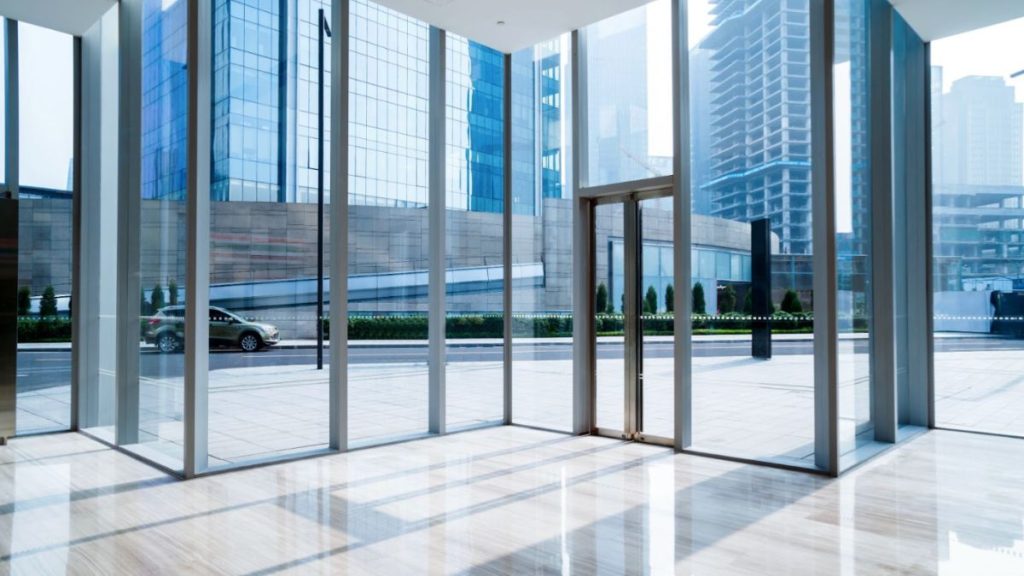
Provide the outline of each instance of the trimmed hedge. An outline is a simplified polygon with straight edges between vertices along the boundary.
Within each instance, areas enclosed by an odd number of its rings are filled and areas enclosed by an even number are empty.
[[[424,315],[408,316],[354,316],[349,319],[349,340],[424,340],[428,338],[428,318]],[[512,336],[523,338],[539,338],[572,337],[573,323],[571,315],[547,314],[513,316]],[[487,338],[501,338],[503,334],[503,317],[499,314],[452,316],[447,318],[446,335],[452,339]],[[751,332],[751,321],[748,316],[737,313],[720,315],[701,315],[693,319],[694,334],[742,334]],[[777,311],[772,317],[772,331],[776,333],[809,333],[813,331],[813,316],[809,314],[791,314]],[[674,316],[665,314],[643,316],[645,335],[674,335]],[[595,318],[595,330],[598,335],[613,336],[623,334],[624,317],[620,314],[597,314]],[[325,322],[325,332],[329,333],[329,323]]]
[[[72,324],[70,318],[56,317],[34,318],[23,317],[18,319],[18,342],[70,342],[72,337]]]
[[[428,336],[428,318],[424,315],[395,316],[354,316],[349,319],[349,340],[426,340]],[[549,315],[514,315],[512,333],[516,338],[540,338],[573,337],[573,321],[570,315],[553,314]],[[447,318],[446,335],[452,339],[502,338],[503,334],[503,317],[499,314],[451,316]],[[24,317],[18,320],[18,342],[67,342],[71,340],[71,319],[62,317],[42,318]],[[750,317],[737,313],[716,316],[704,315],[695,317],[693,321],[694,334],[743,334],[751,332]],[[809,333],[813,331],[813,316],[809,314],[789,314],[777,311],[772,317],[772,332],[777,333]],[[643,315],[644,331],[646,335],[671,335],[675,332],[673,315]],[[595,331],[602,336],[614,336],[623,334],[623,317],[620,313],[595,315]],[[325,335],[330,336],[330,323],[325,320]],[[145,319],[140,327],[145,330]]]

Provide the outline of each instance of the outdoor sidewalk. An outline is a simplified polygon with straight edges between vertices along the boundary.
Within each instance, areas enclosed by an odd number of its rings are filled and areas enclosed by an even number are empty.
[[[428,345],[427,340],[351,340],[348,347],[381,348],[379,347],[415,347]],[[724,334],[722,335],[693,335],[693,342],[740,343],[750,342],[750,335]],[[70,351],[71,343],[61,342],[59,343],[19,343],[18,351]],[[513,339],[515,345],[563,345],[572,343],[572,337],[543,338],[517,338]],[[503,346],[503,339],[492,338],[490,339],[450,339],[447,343],[451,346]],[[1008,339],[1003,336],[979,333],[958,333],[944,332],[935,334],[935,338],[948,339]],[[318,342],[314,339],[283,340],[273,348],[282,349],[315,349]],[[773,341],[813,341],[813,334],[781,334],[773,336]],[[673,342],[674,336],[647,336],[643,339],[647,342]],[[868,339],[868,333],[840,334],[840,340],[859,339]],[[601,336],[597,338],[598,343],[613,343],[623,341],[621,336]],[[140,350],[154,350],[154,346],[147,344],[140,344]],[[324,342],[325,349],[330,347],[329,341]]]

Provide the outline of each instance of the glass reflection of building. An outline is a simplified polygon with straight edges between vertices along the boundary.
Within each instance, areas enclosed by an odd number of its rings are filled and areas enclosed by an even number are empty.
[[[221,201],[278,202],[316,202],[317,61],[318,9],[330,10],[326,0],[213,0],[213,127],[211,199]],[[352,120],[350,204],[418,208],[427,203],[428,123],[428,25],[368,0],[351,0],[351,78]],[[449,209],[501,213],[504,201],[503,152],[503,54],[449,33],[448,50],[449,117],[455,119],[448,132]],[[145,20],[144,73],[151,88],[144,103],[143,168],[144,198],[185,198],[186,110],[185,28],[187,1],[145,0]],[[531,119],[529,131],[517,131],[517,136],[538,143],[540,197],[561,198],[563,193],[561,134],[563,53],[559,40],[540,46],[512,72],[530,78],[536,89],[523,114]],[[539,203],[535,198],[515,202],[517,212],[534,214]],[[329,99],[329,61],[325,97]]]

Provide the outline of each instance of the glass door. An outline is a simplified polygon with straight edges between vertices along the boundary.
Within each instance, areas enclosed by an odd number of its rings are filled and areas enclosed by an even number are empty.
[[[667,192],[636,194],[594,201],[592,219],[593,251],[591,260],[593,283],[595,373],[593,378],[594,420],[593,432],[599,435],[669,445],[673,444],[674,432],[673,276],[672,199]]]

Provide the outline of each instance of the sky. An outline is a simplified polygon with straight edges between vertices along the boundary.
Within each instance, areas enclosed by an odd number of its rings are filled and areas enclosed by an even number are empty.
[[[72,41],[70,36],[23,23],[19,27],[20,43],[19,47],[21,107],[21,182],[25,185],[61,189],[66,187],[72,150],[73,96]],[[1011,80],[1008,75],[1024,69],[1024,51],[1019,49],[1024,37],[1024,18],[932,42],[932,63],[944,68],[944,89],[948,90],[954,80],[969,75],[1000,75],[1016,88],[1017,100],[1024,102],[1024,77]],[[671,156],[673,152],[672,123],[664,121],[672,114],[671,65],[671,1],[657,0],[647,5],[648,103],[649,153],[653,156]],[[688,0],[688,44],[692,49],[711,29],[710,0]],[[4,152],[1,140],[0,153]]]
[[[972,75],[1000,76],[1015,87],[1018,101],[1024,101],[1024,77],[1010,80],[1009,76],[1024,69],[1024,19],[1018,19],[993,26],[934,41],[931,48],[933,66],[942,66],[944,91],[948,91],[951,85],[956,79]]]
[[[73,43],[72,36],[20,22],[19,38],[20,148],[20,185],[63,190],[67,188],[70,164],[73,153]]]

